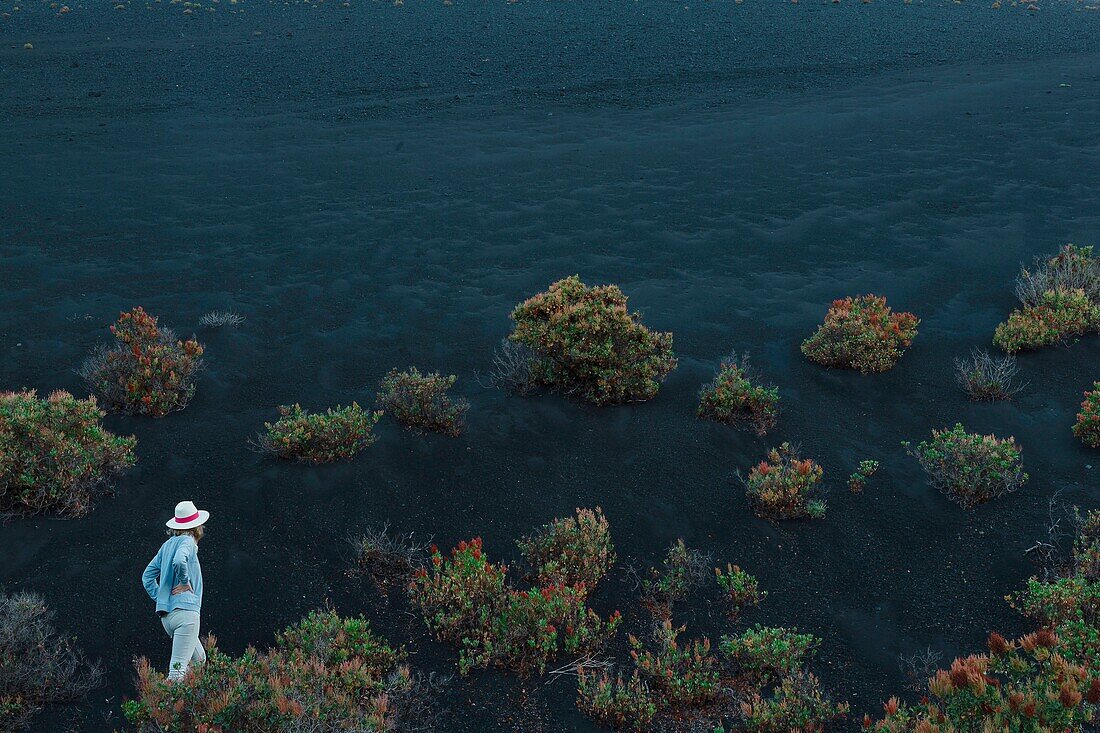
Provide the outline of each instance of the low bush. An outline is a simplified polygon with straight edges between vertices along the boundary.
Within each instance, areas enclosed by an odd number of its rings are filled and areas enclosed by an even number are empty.
[[[454,437],[460,435],[464,427],[465,416],[470,404],[464,399],[454,399],[447,393],[458,379],[455,375],[444,376],[437,372],[421,374],[415,366],[403,372],[394,369],[382,380],[376,401],[376,407],[390,415],[405,427],[418,431],[435,431]]]
[[[358,404],[353,402],[350,406],[331,408],[323,413],[310,413],[297,404],[278,407],[280,418],[274,423],[265,423],[266,433],[261,433],[255,441],[261,450],[279,458],[315,463],[322,463],[351,458],[376,441],[373,429],[382,413],[363,410]]]
[[[811,459],[801,459],[789,443],[784,444],[770,451],[767,458],[752,469],[744,482],[747,495],[757,515],[769,519],[819,518],[824,516],[826,506],[824,501],[818,498],[820,481],[823,475],[823,469]]]
[[[857,471],[853,472],[849,478],[848,483],[849,490],[854,493],[862,492],[866,485],[866,481],[877,472],[879,465],[878,461],[874,460],[863,460],[859,463]]]
[[[651,331],[641,323],[639,314],[628,312],[626,296],[614,285],[588,287],[575,275],[553,283],[547,291],[534,296],[516,307],[511,315],[516,327],[509,338],[533,351],[532,372],[536,382],[597,405],[605,405],[652,399],[657,394],[660,384],[677,363],[672,350],[672,334]]]
[[[1011,605],[1039,624],[1039,629],[1012,641],[995,632],[988,635],[988,652],[955,659],[948,670],[939,670],[927,681],[928,696],[912,707],[892,697],[885,705],[883,717],[876,722],[866,715],[863,727],[879,733],[937,733],[949,731],[1000,731],[1081,733],[1092,728],[1100,715],[1100,509],[1082,516],[1075,510],[1071,517],[1079,528],[1070,561],[1043,579],[1032,577],[1022,591],[1007,597]]]
[[[719,649],[736,667],[740,673],[758,680],[772,680],[797,672],[820,644],[820,640],[809,634],[800,634],[794,629],[770,627],[757,625],[738,635],[725,635],[720,638]]]
[[[66,516],[79,516],[89,511],[95,499],[108,492],[110,478],[133,465],[136,440],[132,437],[119,437],[104,429],[100,421],[104,415],[92,397],[80,401],[67,392],[55,391],[43,400],[33,391],[0,394],[0,514],[34,514],[53,512]]]
[[[578,709],[596,722],[616,730],[640,732],[648,730],[658,711],[658,707],[648,687],[636,670],[630,678],[624,679],[622,674],[614,675],[606,670],[586,671],[582,667],[578,671]]]
[[[535,375],[535,358],[531,350],[527,346],[504,338],[493,354],[492,366],[486,376],[478,375],[478,380],[481,385],[488,388],[497,388],[509,394],[521,396],[527,395],[538,387]]]
[[[692,588],[701,584],[708,575],[711,562],[711,556],[687,547],[681,538],[668,547],[660,569],[651,567],[647,578],[642,579],[641,585],[643,591],[642,602],[658,619],[663,620],[670,618],[673,604],[686,598]]]
[[[544,672],[548,662],[563,652],[574,654],[600,648],[616,631],[621,620],[617,611],[604,621],[584,603],[588,591],[582,586],[553,585],[518,591],[506,583],[506,566],[491,564],[483,554],[481,539],[458,544],[447,559],[433,546],[428,567],[417,571],[409,587],[411,602],[421,610],[428,626],[438,639],[460,645],[459,669],[464,674],[477,667],[501,666],[526,675],[533,671]]]
[[[751,733],[816,733],[824,729],[826,724],[845,715],[849,709],[846,703],[835,703],[823,692],[819,680],[810,672],[797,672],[782,679],[766,697],[758,691],[753,693],[741,705],[744,728]]]
[[[778,414],[779,392],[777,387],[767,387],[758,383],[748,366],[748,357],[734,354],[724,360],[713,380],[700,391],[697,413],[700,418],[721,422],[731,425],[750,424],[758,435],[763,435],[776,424]]]
[[[1073,434],[1086,445],[1095,448],[1100,448],[1100,381],[1094,383],[1092,391],[1086,391],[1081,406],[1081,410],[1077,415],[1076,423],[1073,427]]]
[[[685,627],[673,628],[671,621],[666,620],[655,632],[655,648],[648,648],[634,636],[629,637],[631,656],[639,674],[663,706],[675,709],[696,707],[708,704],[715,700],[719,694],[721,681],[718,660],[711,654],[710,641],[705,638],[693,640],[685,645],[678,643],[678,637]]]
[[[956,424],[953,429],[933,430],[931,439],[922,442],[914,448],[909,442],[903,443],[910,454],[917,458],[933,485],[951,500],[968,509],[1018,489],[1028,480],[1028,474],[1022,470],[1020,458],[1021,448],[1012,437],[1001,439],[993,436],[967,433],[961,424]]]
[[[191,668],[183,681],[171,683],[144,659],[137,660],[137,697],[123,704],[124,717],[140,733],[165,733],[169,731],[194,731],[198,733],[284,733],[400,730],[412,721],[402,720],[398,712],[411,710],[401,701],[416,692],[418,684],[404,663],[405,651],[393,648],[372,632],[364,618],[342,618],[332,611],[314,612],[276,636],[275,646],[261,653],[250,646],[241,657],[233,658],[219,651],[212,637],[207,641],[207,663]]]
[[[390,533],[388,523],[376,528],[368,528],[364,533],[349,540],[354,552],[354,564],[350,572],[351,576],[368,576],[383,593],[387,593],[397,585],[406,585],[417,569],[424,567],[428,560],[430,540],[426,542],[418,541],[412,533],[399,535]]]
[[[996,327],[994,335],[994,344],[1009,353],[1040,348],[1060,343],[1068,338],[1100,330],[1100,305],[1089,300],[1083,291],[1079,289],[1067,291],[1053,290],[1045,292],[1037,305],[1024,307],[1013,311],[1006,321]]]
[[[86,360],[79,372],[107,409],[158,417],[185,408],[195,393],[195,378],[202,365],[203,346],[193,339],[179,340],[170,329],[158,327],[156,318],[137,307],[128,312],[123,312],[111,329],[116,341],[114,347],[102,346]]]
[[[607,574],[615,560],[608,522],[598,507],[594,510],[577,508],[575,516],[556,519],[518,542],[519,548],[536,572],[534,582],[540,586],[576,586],[590,591]]]
[[[1036,306],[1041,303],[1045,294],[1052,291],[1063,292],[1081,290],[1092,303],[1100,304],[1100,256],[1095,256],[1093,247],[1082,247],[1068,244],[1063,246],[1055,257],[1037,257],[1032,269],[1022,268],[1015,285],[1015,293],[1020,303],[1026,306]]]
[[[32,593],[9,594],[0,589],[0,730],[7,732],[21,730],[28,726],[34,715],[47,705],[77,703],[102,682],[102,670],[98,664],[89,662],[71,640],[58,635],[53,625],[54,615],[40,596]]]
[[[1095,707],[1100,701],[1100,681],[1095,670],[1072,664],[1061,655],[1059,638],[1048,630],[1041,630],[1010,642],[994,632],[989,639],[990,653],[957,658],[948,670],[939,670],[928,682],[928,695],[916,706],[907,705],[892,697],[884,706],[884,716],[875,723],[865,717],[864,727],[880,733],[934,733],[938,731],[1079,731],[1095,717]]]
[[[230,311],[212,311],[203,315],[199,323],[204,327],[214,329],[226,327],[236,328],[244,323],[245,317]]]
[[[766,598],[767,592],[760,589],[757,579],[736,565],[728,564],[724,573],[721,568],[715,568],[717,583],[722,592],[724,602],[727,606],[727,613],[731,619],[736,619],[746,607],[757,606]]]
[[[1009,356],[994,358],[986,351],[974,348],[968,360],[956,359],[954,363],[956,381],[973,401],[992,401],[1010,399],[1023,388],[1015,383],[1018,370],[1015,357]]]
[[[812,336],[801,344],[802,353],[812,361],[828,367],[854,369],[866,373],[887,371],[893,367],[917,334],[918,318],[910,313],[894,313],[882,296],[866,295],[835,300],[826,314],[824,322]]]

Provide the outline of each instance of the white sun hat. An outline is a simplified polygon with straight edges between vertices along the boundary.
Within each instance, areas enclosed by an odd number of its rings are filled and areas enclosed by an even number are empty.
[[[166,522],[166,526],[171,529],[185,530],[200,526],[208,520],[210,515],[208,511],[204,510],[199,510],[192,501],[182,501],[175,506],[174,518]]]

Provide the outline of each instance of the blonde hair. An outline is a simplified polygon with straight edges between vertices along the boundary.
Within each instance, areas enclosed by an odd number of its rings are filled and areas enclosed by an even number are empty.
[[[168,529],[167,534],[172,537],[186,535],[191,535],[197,543],[203,536],[203,524],[195,527],[187,529]]]

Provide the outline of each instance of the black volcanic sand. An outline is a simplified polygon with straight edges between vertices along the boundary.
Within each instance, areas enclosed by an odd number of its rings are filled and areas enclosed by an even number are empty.
[[[0,388],[85,391],[74,371],[119,311],[141,303],[168,325],[207,343],[207,368],[192,406],[161,421],[109,416],[111,429],[138,435],[139,464],[87,518],[14,520],[0,527],[0,585],[40,591],[59,615],[58,626],[108,667],[108,682],[78,714],[80,731],[110,731],[119,725],[118,703],[132,692],[132,657],[167,663],[168,643],[138,580],[176,500],[192,498],[213,513],[202,552],[207,591],[202,622],[234,654],[329,600],[341,613],[365,613],[423,669],[453,671],[455,650],[429,641],[419,621],[346,573],[348,534],[382,522],[450,544],[480,534],[492,555],[515,561],[514,539],[579,505],[604,507],[623,562],[653,563],[676,537],[754,572],[771,595],[747,620],[796,625],[825,639],[814,668],[857,717],[905,685],[896,658],[930,646],[947,657],[979,648],[990,628],[1015,634],[1027,626],[1002,600],[1034,570],[1023,552],[1044,532],[1050,497],[1096,508],[1100,458],[1069,433],[1081,392],[1100,376],[1100,338],[1021,357],[1027,388],[1013,404],[971,404],[952,381],[951,359],[990,342],[993,328],[1014,305],[1010,284],[1020,263],[1069,241],[1100,244],[1100,11],[1081,3],[1044,3],[1038,12],[964,4],[598,3],[278,5],[224,3],[184,15],[180,4],[77,7],[60,18],[46,4],[1,2],[0,34]],[[555,396],[513,399],[477,384],[516,302],[575,272],[590,283],[618,282],[651,327],[673,331],[680,364],[651,403],[596,410]],[[412,436],[385,422],[378,443],[354,461],[320,468],[277,463],[248,450],[248,441],[282,402],[314,408],[373,399],[375,384],[391,366],[454,371],[471,406],[468,434],[458,439]],[[971,429],[1018,437],[1031,481],[1018,493],[967,513],[937,494],[898,444],[959,420]],[[797,352],[834,297],[875,291],[923,318],[916,344],[892,372],[871,376],[818,369]],[[572,705],[573,684],[480,673],[455,685],[446,731],[591,731]],[[771,525],[752,516],[735,476],[781,440],[795,441],[824,466],[831,499],[824,521]],[[730,349],[746,350],[783,395],[781,424],[766,440],[694,419],[696,391]],[[602,613],[621,607],[642,628],[628,578],[617,570],[593,600]],[[722,633],[721,613],[700,595],[682,615],[698,633]],[[239,330],[202,331],[198,319],[210,309],[235,309],[248,319]],[[864,457],[883,463],[863,495],[848,494],[844,480]],[[55,730],[72,710],[42,715],[36,730]]]

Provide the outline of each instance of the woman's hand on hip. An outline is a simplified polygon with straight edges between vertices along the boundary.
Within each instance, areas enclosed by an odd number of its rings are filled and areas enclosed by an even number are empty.
[[[174,596],[193,591],[192,586],[188,583],[184,584],[177,585],[172,588],[171,595]]]

